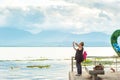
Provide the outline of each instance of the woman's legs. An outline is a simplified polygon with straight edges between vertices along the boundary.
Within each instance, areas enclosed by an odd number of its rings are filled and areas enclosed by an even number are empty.
[[[76,62],[77,72],[77,73],[81,75],[82,74],[82,70],[81,63],[80,62]]]

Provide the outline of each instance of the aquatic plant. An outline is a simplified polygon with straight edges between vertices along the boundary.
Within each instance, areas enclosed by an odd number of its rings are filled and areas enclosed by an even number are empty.
[[[49,65],[34,65],[30,66],[25,66],[28,68],[49,68],[51,66]]]

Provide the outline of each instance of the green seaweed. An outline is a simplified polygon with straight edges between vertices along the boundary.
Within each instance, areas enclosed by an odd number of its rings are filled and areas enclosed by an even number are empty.
[[[34,65],[30,66],[25,66],[28,68],[49,68],[51,66],[49,65]]]

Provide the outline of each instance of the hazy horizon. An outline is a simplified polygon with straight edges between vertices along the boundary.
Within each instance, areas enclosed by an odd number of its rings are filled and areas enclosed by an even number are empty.
[[[3,56],[0,56],[0,60],[22,60],[37,59],[43,58],[52,59],[71,59],[72,56],[75,56],[75,50],[71,47],[1,47],[0,50],[0,54]],[[88,55],[86,56],[113,56],[117,55],[113,49],[111,48],[113,47],[85,47],[84,49],[87,53]]]

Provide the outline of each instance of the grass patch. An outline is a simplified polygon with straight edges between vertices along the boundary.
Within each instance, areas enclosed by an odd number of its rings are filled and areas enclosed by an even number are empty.
[[[92,65],[93,64],[91,59],[86,59],[86,61],[84,61],[83,60],[82,65],[87,65],[85,66]]]

